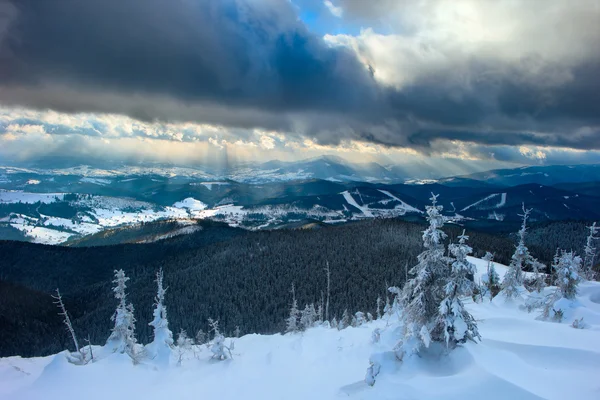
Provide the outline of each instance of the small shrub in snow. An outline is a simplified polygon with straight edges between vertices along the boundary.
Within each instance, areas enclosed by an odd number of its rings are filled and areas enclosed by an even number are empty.
[[[213,354],[212,358],[214,359],[223,360],[227,359],[232,358],[231,351],[233,341],[230,343],[230,347],[225,345],[225,337],[220,332],[218,326],[218,321],[213,320],[209,318],[209,323],[211,330],[214,334],[214,337],[211,343],[210,349]]]
[[[579,318],[581,319],[575,319],[572,324],[571,326],[576,329],[583,329],[585,328],[585,324],[583,321],[583,317]]]

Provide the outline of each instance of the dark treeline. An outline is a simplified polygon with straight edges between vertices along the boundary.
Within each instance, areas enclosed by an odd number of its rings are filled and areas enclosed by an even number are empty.
[[[103,344],[113,326],[110,318],[117,304],[111,291],[113,270],[122,268],[131,279],[128,283],[129,300],[134,303],[138,341],[145,343],[151,340],[150,321],[155,290],[154,275],[159,266],[164,269],[170,327],[175,332],[185,328],[191,336],[200,329],[207,330],[207,317],[219,319],[224,332],[231,334],[238,325],[242,333],[274,333],[283,329],[290,302],[290,284],[294,282],[300,308],[307,303],[318,303],[325,288],[324,266],[327,260],[331,267],[331,296],[330,315],[340,317],[344,310],[374,312],[377,296],[386,297],[386,285],[403,286],[407,267],[411,268],[422,249],[422,224],[391,220],[376,219],[316,230],[280,230],[251,232],[232,228],[213,222],[203,222],[203,229],[193,234],[153,243],[80,248],[49,246],[7,241],[0,243],[0,278],[8,288],[0,298],[0,336],[11,338],[0,343],[0,356],[19,354],[25,356],[48,354],[64,349],[68,339],[57,315],[51,312],[52,300],[49,295],[57,286],[61,290],[79,336],[90,336],[93,343]],[[487,251],[494,251],[498,262],[507,264],[514,249],[513,239],[472,231],[469,242],[479,258]],[[461,227],[450,225],[444,228],[451,240],[461,232]],[[572,230],[574,239],[583,241],[586,232],[579,228]],[[547,234],[532,229],[532,238]],[[539,253],[547,253],[542,239]],[[546,261],[532,246],[534,256]],[[552,224],[542,228],[552,230]]]

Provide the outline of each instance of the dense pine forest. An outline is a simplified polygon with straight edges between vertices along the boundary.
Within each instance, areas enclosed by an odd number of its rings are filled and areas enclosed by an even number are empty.
[[[224,333],[232,334],[237,326],[242,333],[270,333],[283,331],[291,299],[290,286],[294,282],[299,306],[320,302],[326,283],[324,268],[328,261],[331,269],[331,297],[330,314],[339,318],[345,310],[375,312],[377,296],[386,297],[386,288],[391,285],[402,286],[406,278],[406,270],[416,264],[416,257],[422,250],[423,224],[391,219],[377,219],[312,230],[280,230],[251,232],[208,221],[200,222],[202,228],[195,233],[152,243],[70,248],[9,241],[0,241],[0,334],[5,339],[0,347],[0,356],[19,354],[25,356],[52,354],[68,347],[70,342],[49,295],[58,287],[63,295],[75,328],[82,337],[90,336],[92,343],[104,343],[111,328],[110,318],[116,306],[111,287],[114,270],[123,269],[129,277],[129,298],[135,307],[136,333],[141,343],[150,341],[152,333],[150,325],[155,288],[154,276],[157,270],[163,267],[170,324],[174,332],[184,329],[191,334],[207,329],[207,318],[217,318]],[[531,253],[549,266],[557,246],[581,252],[586,236],[585,224],[578,222],[557,222],[532,227],[527,238]],[[508,233],[490,234],[470,230],[470,243],[476,257],[482,257],[486,251],[494,250],[496,261],[508,265],[515,243],[514,235]],[[463,228],[451,225],[444,227],[449,242],[455,242]]]

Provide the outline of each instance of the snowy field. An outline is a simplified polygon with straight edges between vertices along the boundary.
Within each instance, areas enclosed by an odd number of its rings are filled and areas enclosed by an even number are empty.
[[[273,335],[246,335],[236,340],[232,360],[214,361],[207,346],[198,346],[186,354],[181,366],[177,366],[177,357],[174,353],[169,367],[158,368],[150,360],[134,366],[128,356],[119,354],[102,355],[102,347],[95,347],[97,362],[83,366],[70,365],[62,354],[47,357],[26,359],[15,357],[0,359],[0,398],[13,400],[62,399],[72,393],[87,399],[200,399],[351,399],[394,400],[411,399],[514,399],[523,400],[546,399],[600,399],[600,282],[581,283],[578,300],[568,303],[563,323],[538,321],[536,312],[528,313],[498,297],[480,304],[466,301],[469,310],[478,321],[482,340],[479,344],[469,343],[449,354],[436,357],[411,357],[399,364],[389,352],[398,338],[397,316],[392,316],[357,327],[341,330],[318,327],[299,334]],[[362,381],[371,355],[382,364],[382,370],[373,388]],[[370,338],[375,327],[382,330],[380,343],[373,343]],[[576,329],[571,326],[573,319],[584,317],[585,329]],[[486,263],[471,258],[481,271]],[[499,275],[505,271],[505,267],[496,264]]]

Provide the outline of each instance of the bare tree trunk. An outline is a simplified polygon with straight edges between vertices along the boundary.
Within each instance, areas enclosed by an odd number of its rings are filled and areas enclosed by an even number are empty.
[[[61,311],[59,314],[64,317],[63,321],[71,335],[73,341],[77,352],[80,352],[80,348],[73,328],[69,317],[63,302],[62,297],[60,293],[58,287],[56,290],[57,295],[51,297],[57,300],[53,303],[58,306]]]

